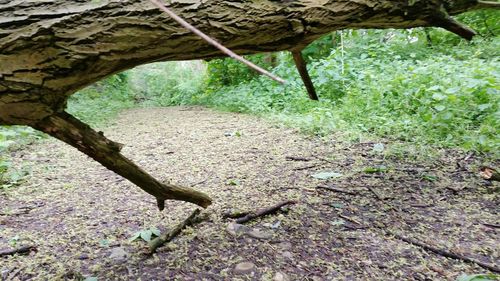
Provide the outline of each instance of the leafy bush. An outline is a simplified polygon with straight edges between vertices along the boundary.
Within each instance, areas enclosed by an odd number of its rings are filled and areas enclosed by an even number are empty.
[[[12,150],[18,149],[27,144],[35,140],[42,138],[43,134],[37,132],[29,127],[23,126],[0,126],[0,189],[6,188],[20,184],[31,172],[26,168],[17,169],[12,166],[7,153]]]
[[[472,44],[447,45],[438,47],[428,46],[422,29],[406,31],[386,30],[352,31],[344,33],[343,48],[334,48],[326,58],[313,59],[309,66],[311,75],[320,97],[321,102],[311,102],[308,98],[289,54],[283,53],[278,55],[279,64],[273,70],[276,74],[286,78],[288,82],[284,87],[260,75],[228,85],[223,84],[210,88],[193,99],[200,103],[232,111],[265,114],[290,125],[299,127],[311,133],[324,134],[340,130],[358,134],[372,134],[400,140],[409,140],[421,143],[449,147],[461,146],[466,149],[495,152],[499,149],[499,70],[498,52],[500,40],[494,37],[487,40],[479,39]],[[218,85],[211,80],[219,77],[210,73],[209,84]]]
[[[128,85],[135,102],[145,105],[160,106],[179,105],[192,103],[191,97],[203,91],[203,85],[205,78],[205,65],[200,62],[167,62],[165,63],[155,63],[137,67],[128,72],[130,78]]]
[[[71,96],[68,102],[68,111],[83,121],[93,125],[102,124],[117,114],[120,110],[132,107],[134,106],[134,100],[132,97],[127,83],[128,79],[128,72],[124,72],[116,75],[111,76],[88,87]]]

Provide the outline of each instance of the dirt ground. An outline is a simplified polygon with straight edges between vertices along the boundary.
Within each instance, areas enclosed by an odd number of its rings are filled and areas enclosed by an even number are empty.
[[[22,185],[0,191],[0,251],[26,245],[35,246],[28,254],[0,257],[0,280],[68,280],[95,277],[101,280],[454,280],[461,274],[492,273],[478,265],[444,257],[404,241],[409,238],[433,247],[459,254],[500,268],[499,203],[498,186],[485,183],[476,172],[483,160],[472,154],[444,150],[423,160],[407,152],[395,153],[390,143],[356,142],[341,141],[333,135],[327,138],[309,137],[252,116],[221,112],[195,107],[126,110],[110,125],[101,129],[107,137],[126,145],[122,152],[159,179],[193,187],[209,194],[215,203],[202,213],[206,220],[186,230],[151,257],[147,255],[147,243],[141,240],[128,241],[134,233],[155,226],[164,233],[190,214],[197,207],[189,203],[169,201],[163,213],[157,210],[154,198],[69,146],[55,140],[39,142],[12,153],[14,166],[31,168],[32,174]],[[297,200],[297,204],[286,207],[282,212],[249,222],[243,230],[235,235],[226,229],[232,220],[223,217],[226,212],[257,210],[284,200]],[[254,269],[242,272],[234,268],[241,262],[250,262]],[[328,179],[314,178],[324,171]],[[324,189],[317,186],[335,187],[337,191]]]

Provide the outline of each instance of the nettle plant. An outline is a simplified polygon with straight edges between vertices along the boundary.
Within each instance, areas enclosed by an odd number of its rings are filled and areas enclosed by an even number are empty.
[[[7,188],[18,185],[31,173],[27,167],[19,169],[14,168],[6,156],[8,151],[27,142],[35,136],[33,129],[28,127],[12,126],[4,126],[0,128],[0,189]]]

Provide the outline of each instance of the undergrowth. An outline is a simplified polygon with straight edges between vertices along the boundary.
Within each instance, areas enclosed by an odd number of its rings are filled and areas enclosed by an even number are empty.
[[[252,61],[271,70],[288,81],[285,85],[280,85],[266,77],[260,76],[240,63],[230,59],[215,59],[206,63],[206,70],[201,62],[160,63],[141,67],[128,72],[130,85],[135,99],[145,105],[165,106],[172,105],[195,104],[209,106],[224,110],[262,115],[273,119],[282,124],[299,128],[304,132],[324,136],[340,132],[349,139],[375,138],[412,143],[420,146],[438,148],[459,148],[498,155],[500,124],[499,96],[500,86],[499,61],[500,47],[498,14],[494,12],[478,12],[461,15],[461,20],[471,25],[482,34],[470,44],[454,35],[439,29],[385,30],[366,30],[337,32],[320,39],[303,51],[309,64],[309,70],[320,98],[319,102],[309,100],[289,53],[262,54],[247,57]]]
[[[460,147],[466,150],[495,153],[499,147],[499,69],[498,57],[500,46],[498,39],[478,40],[472,43],[461,42],[453,46],[428,46],[425,41],[414,39],[419,35],[398,32],[388,35],[388,31],[360,31],[358,35],[344,41],[342,47],[333,48],[328,56],[321,58],[310,57],[310,73],[320,97],[319,102],[309,100],[289,54],[281,53],[277,55],[278,64],[272,71],[287,80],[287,84],[283,86],[257,74],[247,75],[240,82],[216,77],[242,72],[233,70],[235,62],[219,59],[208,64],[207,90],[202,91],[198,79],[189,94],[183,93],[181,102],[178,98],[160,102],[164,104],[198,104],[211,106],[225,110],[265,115],[287,125],[300,128],[305,132],[325,136],[334,132],[341,132],[353,138],[364,136],[382,137],[389,140],[406,141],[434,147]],[[173,86],[167,96],[180,96]]]

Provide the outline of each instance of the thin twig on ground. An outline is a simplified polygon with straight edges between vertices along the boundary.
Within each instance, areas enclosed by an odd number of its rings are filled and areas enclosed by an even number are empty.
[[[249,212],[247,211],[230,211],[230,210],[222,213],[222,217],[224,218],[228,218],[235,219],[240,218],[249,214]]]
[[[311,160],[311,159],[303,157],[290,156],[286,156],[286,160],[295,161],[302,161],[306,162]]]
[[[369,186],[366,186],[367,189],[373,194],[374,194],[377,199],[381,201],[384,201],[386,198],[378,193],[376,190]]]
[[[353,195],[359,194],[358,193],[351,191],[334,187],[323,185],[318,185],[316,188],[324,189],[330,191],[335,192],[348,194]]]
[[[315,164],[313,165],[306,166],[304,167],[295,168],[292,170],[296,171],[305,170],[317,167],[318,165],[319,167],[319,164]]]
[[[36,249],[36,247],[32,245],[25,245],[27,246],[22,246],[18,248],[6,250],[4,251],[0,251],[0,257],[8,256],[18,254],[27,254],[31,251],[35,249]]]
[[[338,215],[339,217],[351,222],[359,225],[363,226],[365,225],[355,219],[347,216],[345,215],[340,214]]]
[[[167,233],[164,234],[158,237],[151,241],[149,245],[150,253],[154,253],[158,248],[162,246],[166,243],[170,241],[178,235],[179,235],[182,230],[186,227],[191,225],[194,224],[196,216],[200,213],[200,209],[197,209],[193,211],[189,217],[179,224],[173,229]]]
[[[487,223],[483,222],[482,224],[485,226],[492,228],[496,228],[496,229],[500,228],[500,224]]]
[[[331,164],[338,164],[336,163],[335,162],[322,157],[316,157],[317,159]]]
[[[404,237],[398,234],[394,233],[388,230],[387,233],[402,241],[424,249],[424,250],[433,252],[434,253],[445,257],[469,263],[472,263],[489,270],[500,274],[500,268],[496,266],[491,264],[485,263],[476,259],[460,254],[458,254],[442,249],[424,243],[411,238]]]
[[[193,187],[204,183],[209,179],[207,178],[203,180],[192,184],[191,187]]]
[[[257,212],[252,212],[243,217],[236,219],[235,222],[239,224],[243,224],[252,220],[256,218],[268,215],[276,212],[286,205],[294,204],[298,203],[295,201],[283,201],[273,206],[266,208],[255,211]]]

